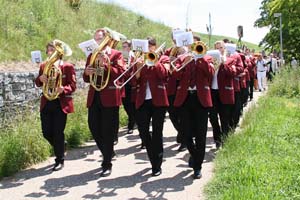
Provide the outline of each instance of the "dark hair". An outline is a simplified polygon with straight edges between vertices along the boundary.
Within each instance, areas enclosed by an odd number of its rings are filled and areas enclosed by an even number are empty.
[[[48,48],[50,47],[55,48],[53,41],[52,41],[48,43],[47,42],[46,49],[46,55],[48,52]]]
[[[148,43],[149,45],[156,46],[156,39],[152,37],[147,37]]]
[[[201,38],[199,36],[195,35],[193,35],[193,39],[197,41],[201,41]]]
[[[132,44],[131,40],[126,40],[121,43],[123,44],[127,44],[130,49]]]
[[[223,40],[224,43],[229,43],[229,39],[225,38]]]

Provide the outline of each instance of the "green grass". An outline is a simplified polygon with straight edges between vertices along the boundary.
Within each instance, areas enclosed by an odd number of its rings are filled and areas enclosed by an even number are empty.
[[[46,44],[51,40],[57,38],[69,44],[73,51],[73,54],[70,60],[74,61],[85,59],[83,52],[79,49],[78,44],[92,38],[94,30],[100,27],[109,27],[125,35],[130,39],[135,38],[145,38],[150,35],[157,39],[158,45],[166,41],[168,46],[171,46],[171,40],[170,36],[171,28],[159,23],[153,22],[140,15],[135,14],[127,10],[113,4],[96,3],[95,1],[89,0],[82,1],[80,9],[76,10],[72,9],[66,1],[58,0],[20,0],[16,1],[0,0],[0,47],[0,61],[30,61],[30,52],[34,50],[42,50],[44,60],[45,58],[44,50]],[[217,40],[225,38],[223,36],[212,36],[212,43]],[[208,36],[204,34],[200,34],[203,41],[208,43]],[[256,45],[250,44],[250,48],[257,48]]]
[[[236,199],[240,200],[261,199],[300,199],[300,151],[299,147],[300,143],[300,102],[299,98],[290,98],[289,93],[279,93],[276,91],[282,87],[277,84],[287,78],[285,87],[292,87],[298,81],[297,76],[291,76],[295,72],[281,71],[282,76],[277,77],[270,88],[270,92],[259,100],[258,105],[250,110],[245,116],[242,126],[242,131],[238,134],[231,135],[228,139],[224,147],[218,154],[215,160],[215,176],[206,188],[207,199],[217,199],[228,200]]]
[[[51,155],[52,151],[50,146],[44,138],[43,138],[41,130],[41,125],[38,108],[33,111],[22,112],[18,114],[13,118],[11,118],[5,122],[5,127],[0,128],[0,178],[2,177],[11,175],[18,171],[31,165],[42,161],[46,159]],[[69,114],[65,131],[66,140],[68,141],[68,147],[74,148],[79,146],[92,138],[92,137],[88,128],[86,101],[86,91],[78,90],[76,93],[74,100],[75,108],[75,113]],[[124,127],[127,123],[127,117],[122,107],[120,110],[120,126]]]

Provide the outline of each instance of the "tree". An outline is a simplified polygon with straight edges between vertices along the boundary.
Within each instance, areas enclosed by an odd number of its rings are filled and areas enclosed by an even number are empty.
[[[268,50],[273,51],[280,52],[280,30],[279,19],[274,17],[274,13],[282,13],[282,28],[283,48],[283,52],[285,59],[290,60],[291,57],[295,57],[300,58],[300,0],[263,0],[260,9],[261,9],[260,18],[256,20],[254,26],[259,27],[263,27],[270,26],[270,32],[266,34],[266,35],[260,43],[260,46],[262,46]]]

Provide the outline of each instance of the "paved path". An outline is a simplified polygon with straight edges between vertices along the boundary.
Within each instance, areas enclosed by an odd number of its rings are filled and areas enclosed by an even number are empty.
[[[100,152],[96,147],[94,142],[87,143],[85,147],[69,151],[66,157],[64,170],[54,172],[51,171],[54,158],[50,158],[46,161],[16,174],[15,176],[3,179],[0,183],[0,200],[4,200],[49,199],[53,200],[60,199],[66,200],[89,199],[137,200],[146,199],[152,199],[183,200],[204,199],[202,190],[204,186],[213,176],[213,161],[216,151],[212,136],[212,130],[210,124],[208,130],[205,158],[202,171],[203,177],[195,181],[192,177],[194,171],[186,165],[189,155],[187,151],[183,152],[177,152],[178,144],[176,144],[176,132],[168,118],[164,125],[164,161],[162,165],[162,174],[157,177],[151,177],[151,167],[146,154],[146,150],[140,150],[140,140],[136,130],[132,135],[126,135],[124,130],[120,130],[119,142],[115,147],[117,155],[113,162],[113,170],[111,176],[107,177],[99,177],[99,170],[101,162]],[[263,93],[255,92],[254,101]]]

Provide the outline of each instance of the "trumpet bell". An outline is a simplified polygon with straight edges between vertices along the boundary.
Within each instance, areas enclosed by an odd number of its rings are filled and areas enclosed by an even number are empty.
[[[196,54],[200,54],[202,55],[206,54],[207,50],[207,47],[205,43],[201,41],[196,41],[198,42],[193,43],[191,47],[193,52]]]

